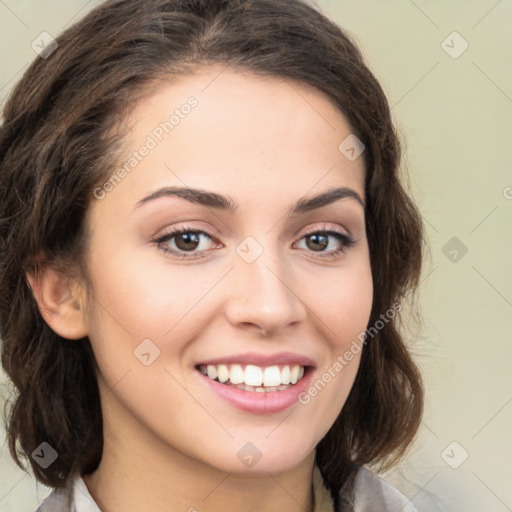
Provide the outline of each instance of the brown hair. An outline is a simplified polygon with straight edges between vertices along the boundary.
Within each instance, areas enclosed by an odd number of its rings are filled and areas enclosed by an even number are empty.
[[[6,420],[10,452],[18,465],[24,469],[19,456],[26,456],[38,480],[52,487],[63,487],[72,475],[92,472],[100,462],[103,444],[100,400],[95,374],[96,363],[87,337],[74,343],[65,342],[43,321],[25,275],[47,264],[82,270],[86,244],[85,216],[94,191],[115,168],[120,145],[120,128],[131,107],[157,84],[214,62],[262,75],[281,77],[312,85],[333,100],[365,146],[365,217],[375,295],[369,325],[373,325],[395,304],[418,289],[424,233],[420,215],[400,182],[401,147],[384,93],[355,44],[343,30],[304,0],[120,0],[105,2],[57,38],[58,47],[52,54],[37,58],[14,89],[5,106],[0,134],[0,335],[2,339],[2,364],[17,390]],[[349,397],[335,423],[317,447],[317,462],[335,501],[343,483],[356,464],[377,464],[386,469],[402,457],[418,430],[423,408],[422,379],[398,327],[399,316],[393,317],[363,348],[359,370]],[[29,455],[44,440],[60,454],[56,461],[44,470]]]

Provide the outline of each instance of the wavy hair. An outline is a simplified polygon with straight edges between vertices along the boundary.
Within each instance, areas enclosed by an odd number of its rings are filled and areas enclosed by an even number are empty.
[[[58,45],[52,54],[36,58],[13,90],[4,107],[0,129],[0,334],[2,341],[2,365],[16,389],[4,412],[9,447],[12,457],[23,470],[22,458],[27,458],[38,481],[51,487],[63,487],[75,473],[88,474],[98,466],[103,448],[102,419],[99,394],[95,373],[97,368],[88,337],[69,344],[49,328],[41,316],[26,276],[50,263],[70,272],[84,268],[87,243],[85,220],[93,192],[117,167],[123,122],[132,106],[154,90],[154,86],[214,63],[260,75],[280,77],[311,85],[326,94],[346,117],[354,133],[365,144],[365,218],[374,288],[374,295],[369,325],[374,325],[385,312],[417,290],[422,261],[424,230],[420,214],[401,181],[401,146],[385,94],[350,35],[305,0],[110,0],[100,5],[56,39]],[[348,398],[333,426],[317,446],[316,460],[335,502],[342,485],[358,464],[377,464],[386,469],[400,459],[414,439],[421,421],[424,393],[421,376],[399,326],[399,314],[385,324],[363,348],[359,370]],[[29,456],[43,440],[55,447],[60,457],[44,469]]]

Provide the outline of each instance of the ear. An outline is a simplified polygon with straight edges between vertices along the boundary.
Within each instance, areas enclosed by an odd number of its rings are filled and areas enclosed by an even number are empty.
[[[72,278],[52,266],[48,265],[38,270],[35,274],[27,274],[27,278],[42,317],[52,330],[62,337],[69,339],[79,339],[85,337],[88,332],[84,315],[85,293],[83,288]]]

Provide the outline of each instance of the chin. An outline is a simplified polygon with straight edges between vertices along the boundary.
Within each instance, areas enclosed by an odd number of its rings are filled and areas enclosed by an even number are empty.
[[[245,436],[243,441],[238,440],[232,442],[221,451],[216,450],[213,458],[208,457],[207,464],[223,472],[241,475],[254,476],[270,474],[280,474],[291,470],[301,464],[314,451],[316,444],[310,440],[303,439],[302,443],[295,437],[287,436],[286,439],[277,435],[274,439],[266,438],[267,432],[258,438],[252,437],[253,441],[245,440],[250,438]]]

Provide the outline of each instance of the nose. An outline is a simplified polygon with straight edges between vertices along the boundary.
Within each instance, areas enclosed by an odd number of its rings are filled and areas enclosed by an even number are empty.
[[[228,298],[225,310],[227,318],[231,324],[239,329],[262,331],[267,336],[275,335],[293,326],[297,327],[306,317],[307,310],[293,280],[291,271],[277,254],[271,254],[265,249],[261,255],[254,261],[250,263],[235,254],[234,268],[231,273],[231,289],[228,293]]]

